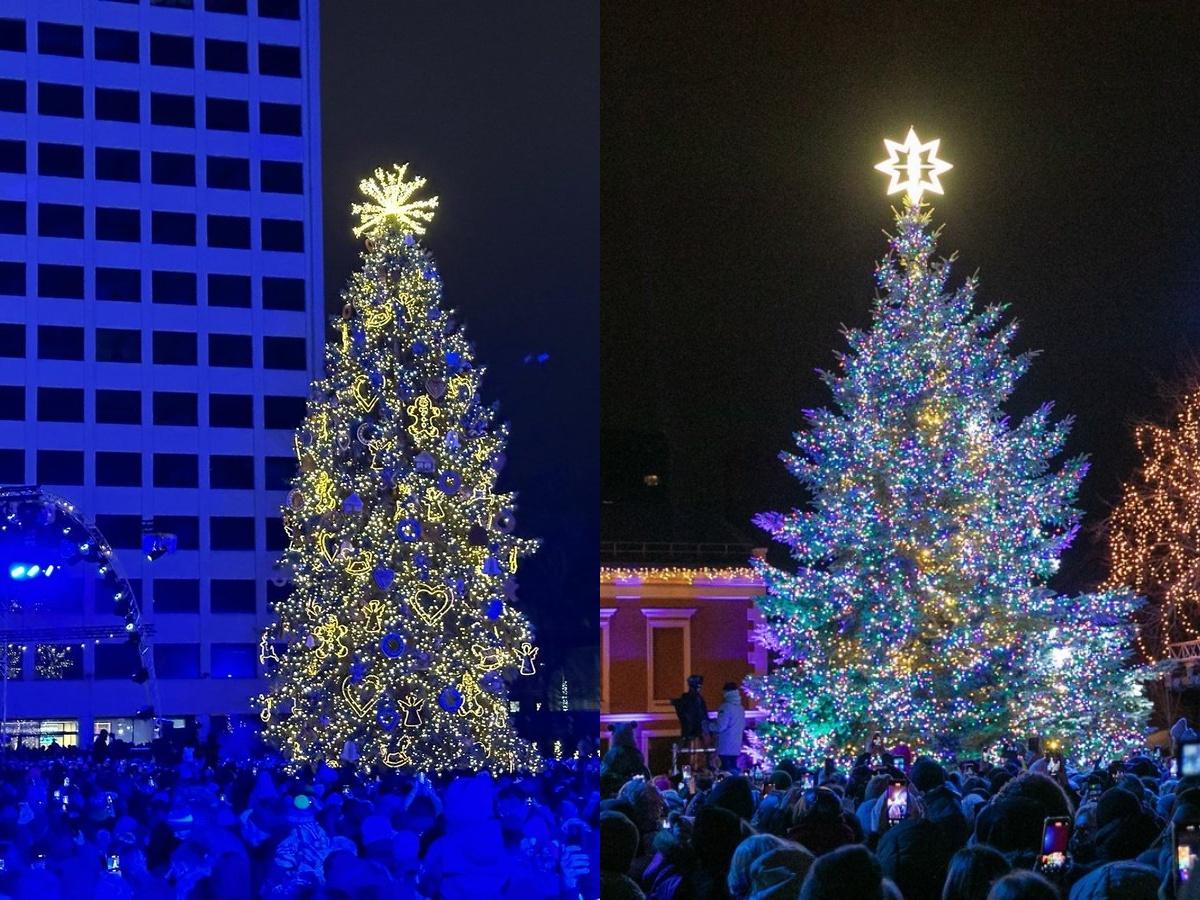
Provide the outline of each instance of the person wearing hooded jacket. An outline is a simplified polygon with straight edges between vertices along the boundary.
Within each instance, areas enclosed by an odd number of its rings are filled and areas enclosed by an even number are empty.
[[[717,753],[724,771],[737,772],[737,761],[742,749],[745,726],[745,711],[742,704],[740,690],[735,682],[726,682],[723,688],[723,701],[718,710],[717,719],[711,729],[717,736]]]

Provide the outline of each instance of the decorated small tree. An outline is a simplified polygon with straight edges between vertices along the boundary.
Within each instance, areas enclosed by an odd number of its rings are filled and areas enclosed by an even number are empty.
[[[344,292],[337,339],[325,348],[325,375],[312,386],[306,418],[294,438],[299,469],[283,515],[294,589],[273,606],[277,619],[262,636],[259,659],[271,670],[270,689],[256,700],[265,732],[295,764],[339,761],[352,741],[361,763],[435,771],[491,767],[512,770],[537,766],[537,752],[511,727],[505,678],[532,673],[537,652],[528,622],[515,606],[517,566],[538,544],[516,535],[514,495],[496,491],[508,430],[478,398],[482,371],[455,315],[441,305],[442,281],[434,261],[418,240],[435,214],[437,198],[416,198],[424,178],[406,178],[406,166],[378,170],[359,186],[368,199],[351,207],[361,221],[354,234],[367,237],[361,265]]]

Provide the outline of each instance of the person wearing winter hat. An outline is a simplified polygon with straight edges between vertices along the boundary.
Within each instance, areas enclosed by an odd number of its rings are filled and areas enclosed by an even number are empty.
[[[726,881],[730,895],[737,900],[746,897],[750,890],[750,868],[758,857],[771,850],[794,845],[772,834],[755,834],[743,839],[734,851]]]
[[[987,900],[1061,900],[1061,894],[1056,886],[1035,872],[1023,870],[1015,870],[996,881],[987,896]]]
[[[600,875],[601,895],[605,897],[622,895],[627,896],[642,896],[641,890],[628,874],[629,869],[639,845],[640,836],[636,825],[623,814],[615,812],[602,812],[600,818]]]
[[[927,818],[903,820],[888,829],[879,841],[876,852],[883,873],[897,885],[905,897],[935,897],[942,888],[952,852],[955,848],[948,843],[942,828]]]
[[[717,753],[724,771],[737,772],[737,762],[742,750],[745,727],[745,713],[738,685],[734,682],[726,682],[723,687],[723,702],[719,708],[716,722],[712,725],[712,730],[717,736]],[[750,819],[750,815],[742,818]]]
[[[798,898],[805,878],[816,859],[812,853],[799,845],[791,845],[770,850],[757,858],[752,864],[750,870],[750,891],[746,900],[794,900]]]
[[[800,900],[882,900],[886,900],[887,896],[882,870],[876,857],[863,845],[853,844],[838,848],[816,859],[806,875],[799,896]]]
[[[753,818],[755,810],[755,804],[752,785],[745,776],[730,776],[717,783],[709,793],[706,805],[724,808],[734,813],[747,822]]]
[[[1073,885],[1069,894],[1069,900],[1112,900],[1116,898],[1123,900],[1157,900],[1160,879],[1156,870],[1143,864],[1125,860],[1105,864],[1084,876]]]

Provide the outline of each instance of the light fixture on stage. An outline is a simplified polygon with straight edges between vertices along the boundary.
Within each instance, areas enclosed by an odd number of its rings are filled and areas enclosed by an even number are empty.
[[[147,560],[154,561],[169,553],[173,553],[177,548],[178,540],[176,535],[158,532],[143,533],[142,542],[142,550]]]
[[[9,566],[8,573],[10,578],[15,581],[25,581],[40,577],[48,577],[52,575],[56,567],[52,564],[47,565],[43,568],[40,564],[20,563],[14,563]]]

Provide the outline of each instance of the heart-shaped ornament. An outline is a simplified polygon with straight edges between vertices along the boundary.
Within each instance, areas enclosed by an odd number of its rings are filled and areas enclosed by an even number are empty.
[[[354,715],[362,719],[371,712],[379,700],[382,687],[382,683],[378,676],[372,674],[368,674],[355,684],[349,675],[342,681],[342,694]]]
[[[379,589],[385,591],[390,587],[394,580],[395,576],[395,572],[390,569],[381,567],[375,569],[373,573],[374,580]]]
[[[416,592],[413,603],[415,609],[419,617],[429,625],[436,625],[450,608],[454,600],[450,588],[444,585],[437,587],[429,585],[420,585]]]

